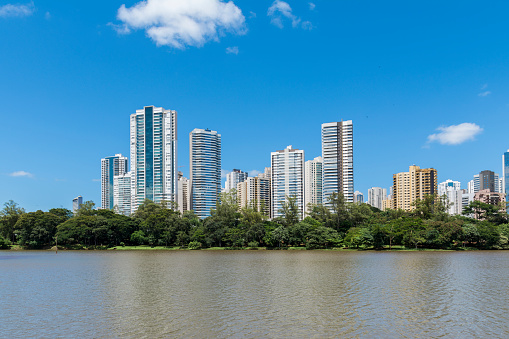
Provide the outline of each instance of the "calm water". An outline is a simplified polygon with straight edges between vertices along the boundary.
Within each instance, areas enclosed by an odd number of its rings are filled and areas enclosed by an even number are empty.
[[[0,337],[190,337],[194,338],[312,337],[509,337],[509,252],[438,252],[382,253],[366,252],[272,251],[98,252],[85,252],[0,252]]]

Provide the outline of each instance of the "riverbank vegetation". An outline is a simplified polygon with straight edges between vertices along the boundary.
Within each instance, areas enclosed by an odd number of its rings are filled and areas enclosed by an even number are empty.
[[[27,212],[13,201],[6,202],[0,213],[0,249],[7,249],[14,245],[27,249],[38,249],[49,248],[58,243],[58,248],[77,249],[138,249],[142,248],[187,249],[195,250],[220,248],[229,249],[363,249],[385,250],[418,249],[452,250],[471,249],[509,249],[509,227],[507,214],[503,208],[475,201],[466,207],[462,216],[451,216],[446,213],[447,204],[442,197],[429,196],[415,202],[413,211],[393,210],[382,211],[365,204],[355,204],[346,202],[342,195],[334,194],[328,200],[328,207],[321,205],[308,206],[307,216],[300,221],[296,197],[288,197],[279,210],[281,216],[271,220],[255,208],[249,207],[238,209],[235,192],[222,194],[221,200],[211,212],[211,216],[201,220],[191,211],[180,214],[165,203],[157,204],[147,199],[132,216],[120,215],[111,210],[96,210],[93,202],[86,202],[76,214],[64,208],[57,208],[46,211]]]

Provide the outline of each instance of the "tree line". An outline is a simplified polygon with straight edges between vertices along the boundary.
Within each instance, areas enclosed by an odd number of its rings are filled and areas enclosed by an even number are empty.
[[[211,216],[202,220],[193,211],[179,212],[174,204],[158,203],[146,200],[132,216],[119,215],[112,210],[96,209],[93,202],[87,200],[76,214],[65,208],[55,208],[48,211],[27,212],[12,200],[6,203],[0,213],[0,248],[10,248],[13,244],[29,249],[47,248],[56,244],[71,249],[148,245],[194,249],[216,247],[223,247],[232,249],[266,247],[276,249],[286,249],[290,247],[304,247],[308,249],[342,248],[369,249],[391,249],[395,246],[420,249],[460,249],[464,248],[495,249],[509,248],[509,231],[508,216],[503,205],[495,206],[476,201],[470,203],[459,217],[447,214],[447,198],[430,195],[414,202],[412,211],[394,210],[382,211],[367,204],[347,203],[342,195],[334,193],[328,198],[327,205],[308,205],[305,219],[301,220],[296,197],[288,197],[278,210],[281,216],[271,220],[256,208],[257,203],[239,209],[235,192],[222,193],[219,201],[211,212]]]

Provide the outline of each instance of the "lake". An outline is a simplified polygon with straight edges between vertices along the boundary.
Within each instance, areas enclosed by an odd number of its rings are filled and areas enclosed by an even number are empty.
[[[285,251],[63,251],[58,253],[43,251],[0,251],[0,337],[173,337],[200,338],[317,337],[509,337],[509,251],[447,252],[381,252]]]

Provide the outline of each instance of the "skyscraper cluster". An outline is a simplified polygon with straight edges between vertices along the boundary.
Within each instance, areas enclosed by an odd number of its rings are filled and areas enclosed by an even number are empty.
[[[130,215],[147,199],[157,203],[166,202],[170,208],[177,208],[181,212],[192,210],[201,218],[208,217],[220,198],[221,188],[221,136],[217,131],[196,128],[189,133],[189,180],[178,171],[177,152],[177,112],[159,107],[147,106],[130,115],[130,161],[120,154],[103,158],[101,162],[101,205],[103,209],[112,209],[121,214]],[[255,177],[249,177],[247,173],[237,169],[227,174],[225,191],[230,192],[235,189],[239,206],[255,208],[272,218],[280,216],[280,209],[289,197],[294,198],[299,210],[300,218],[304,218],[308,204],[328,204],[328,197],[333,193],[340,193],[344,195],[346,202],[363,201],[362,193],[354,195],[353,166],[353,127],[352,120],[322,124],[322,155],[306,162],[303,151],[289,146],[282,150],[270,152],[270,166]]]
[[[438,183],[436,170],[432,168],[422,169],[418,166],[410,166],[408,172],[402,172],[393,175],[393,184],[388,195],[386,190],[379,187],[373,187],[368,190],[368,203],[372,206],[383,210],[390,209],[402,209],[408,211],[415,209],[415,200],[421,200],[427,195],[437,195],[443,198],[447,206],[447,212],[451,215],[459,215],[463,213],[464,208],[474,201],[479,201],[494,205],[507,204],[507,194],[509,191],[509,150],[502,155],[503,170],[503,174],[501,178],[499,174],[489,170],[484,170],[477,174],[473,175],[473,179],[468,182],[466,189],[462,189],[460,182],[449,179],[443,182]],[[507,209],[505,206],[500,208]]]

